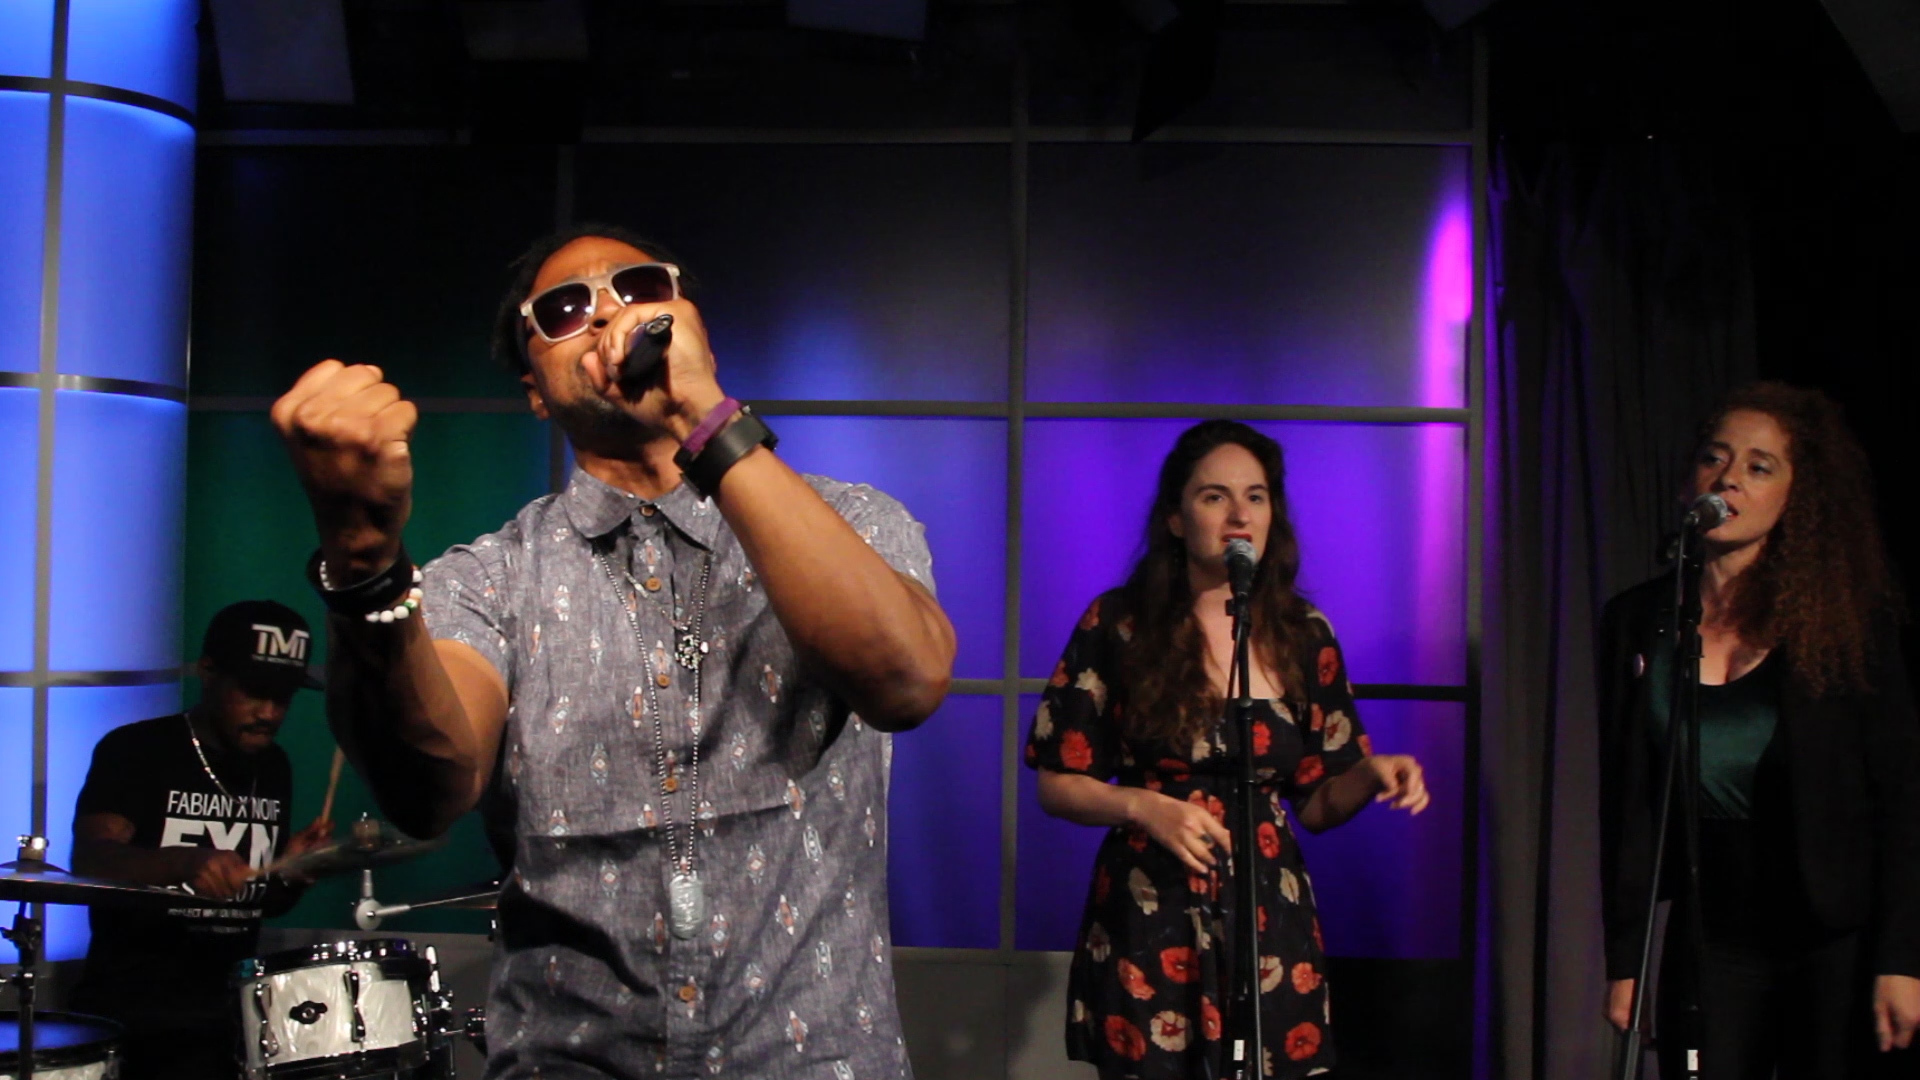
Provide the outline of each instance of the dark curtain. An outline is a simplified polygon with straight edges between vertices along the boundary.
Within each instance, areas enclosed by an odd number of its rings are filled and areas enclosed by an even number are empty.
[[[1493,180],[1492,315],[1487,358],[1488,443],[1484,529],[1483,769],[1490,931],[1483,944],[1490,996],[1483,1013],[1487,1076],[1540,1078],[1599,1077],[1610,1065],[1615,1040],[1602,1016],[1604,984],[1600,929],[1593,639],[1599,608],[1610,594],[1656,573],[1660,537],[1677,521],[1680,488],[1697,422],[1728,390],[1756,372],[1747,219],[1722,155],[1710,147],[1643,139],[1600,144],[1506,142],[1497,147]]]

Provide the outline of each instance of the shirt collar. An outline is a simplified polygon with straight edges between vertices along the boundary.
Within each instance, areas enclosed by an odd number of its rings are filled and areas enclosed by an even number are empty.
[[[718,535],[721,515],[711,500],[697,494],[684,480],[659,498],[647,500],[603,482],[576,466],[561,500],[571,524],[587,540],[597,540],[612,533],[629,520],[642,517],[642,507],[649,504],[677,530],[702,547],[711,550]]]

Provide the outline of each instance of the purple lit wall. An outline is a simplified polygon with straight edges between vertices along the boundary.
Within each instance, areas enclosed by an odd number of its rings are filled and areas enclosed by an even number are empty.
[[[1464,536],[1464,431],[1456,425],[1378,425],[1289,421],[1252,425],[1281,442],[1288,466],[1287,498],[1302,550],[1301,585],[1337,628],[1355,682],[1459,685],[1465,676]],[[1158,466],[1187,420],[1029,420],[1023,518],[1022,676],[1044,677],[1051,672],[1074,622],[1092,597],[1123,580],[1140,543]],[[1429,519],[1414,516],[1429,504],[1435,511]]]
[[[1121,146],[1050,146],[1034,150],[1032,165],[1031,313],[1027,393],[1030,400],[1382,406],[1464,406],[1463,340],[1456,343],[1447,381],[1435,377],[1425,354],[1426,312],[1437,289],[1458,287],[1457,279],[1433,280],[1430,246],[1454,207],[1464,207],[1470,174],[1465,150],[1417,147],[1220,146],[1176,169],[1144,176],[1136,152]]]
[[[962,678],[994,678],[1001,673],[1005,615],[1006,422],[998,420],[944,418],[787,416],[777,420],[781,457],[798,470],[873,486],[901,501],[926,528],[938,595],[957,631],[959,646],[955,675]]]

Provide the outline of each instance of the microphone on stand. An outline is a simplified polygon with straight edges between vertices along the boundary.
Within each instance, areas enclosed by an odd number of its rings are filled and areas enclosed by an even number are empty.
[[[1244,600],[1250,593],[1256,565],[1253,545],[1245,538],[1235,537],[1228,541],[1225,555],[1233,597],[1237,601]]]
[[[1692,500],[1683,519],[1682,527],[1704,533],[1718,527],[1732,516],[1731,508],[1723,497],[1716,493],[1706,493]]]
[[[638,398],[645,390],[671,341],[673,318],[672,314],[664,313],[634,329],[628,339],[626,353],[620,366],[617,384],[627,399]]]

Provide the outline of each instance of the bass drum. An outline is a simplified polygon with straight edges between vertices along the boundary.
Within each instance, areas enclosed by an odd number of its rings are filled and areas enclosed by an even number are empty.
[[[400,1073],[426,1066],[435,1042],[436,1015],[446,1009],[431,948],[422,956],[404,939],[371,939],[329,943],[241,961],[234,975],[241,1040],[241,1064],[247,1080],[342,1080]]]
[[[119,1076],[121,1027],[105,1019],[76,1014],[37,1011],[34,1015],[34,1080],[115,1080]],[[0,1080],[18,1080],[21,1064],[19,1045],[19,1012],[0,1012]]]

